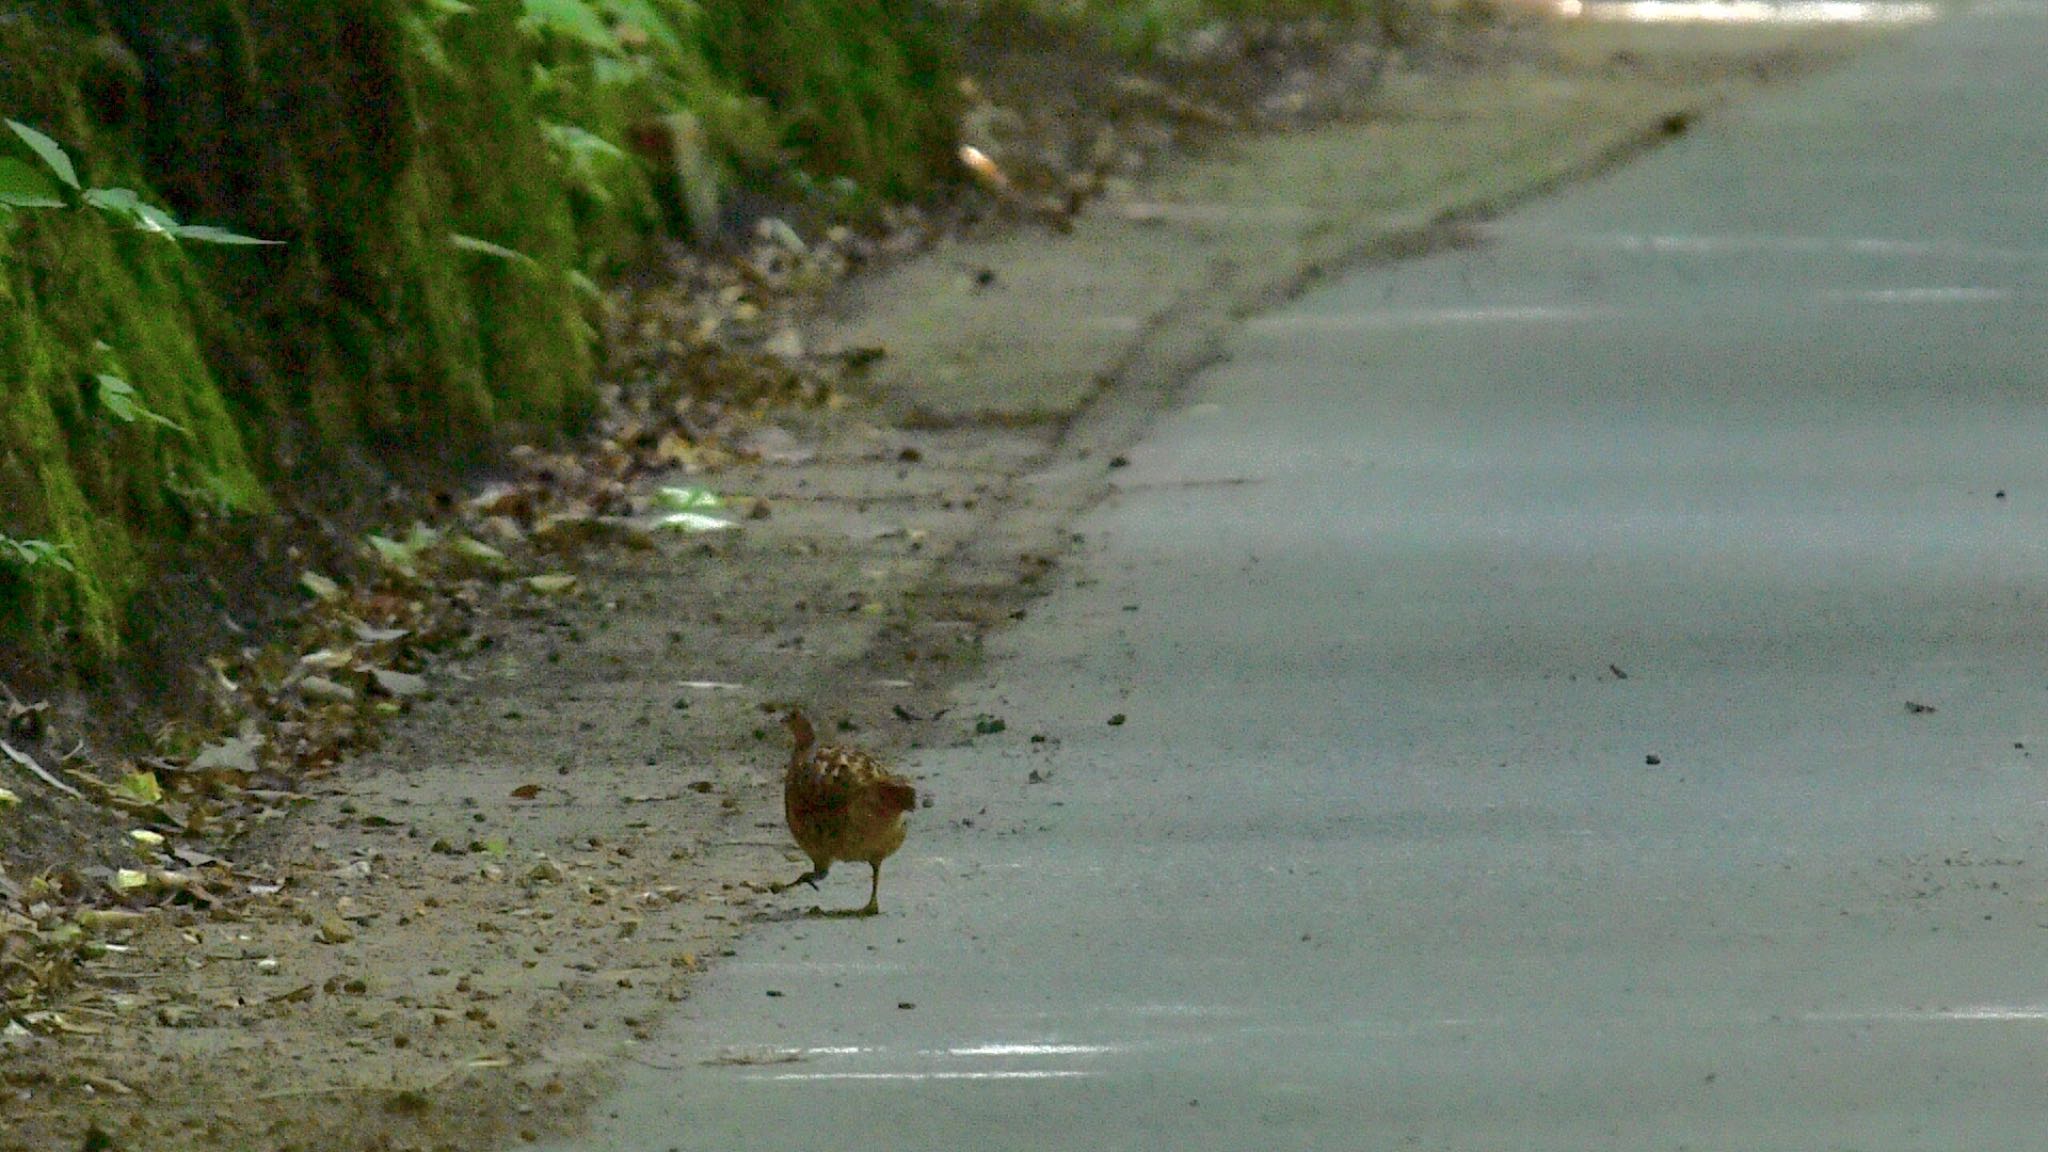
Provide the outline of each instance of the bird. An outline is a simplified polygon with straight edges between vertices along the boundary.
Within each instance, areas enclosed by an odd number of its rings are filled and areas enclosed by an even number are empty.
[[[900,848],[906,838],[905,815],[915,807],[916,791],[906,779],[888,770],[879,759],[857,748],[817,744],[812,724],[801,710],[792,709],[783,718],[794,740],[784,784],[785,815],[793,838],[813,863],[812,870],[788,883],[772,886],[776,894],[804,883],[816,888],[835,861],[866,861],[872,870],[870,899],[863,908],[839,914],[865,916],[879,915],[879,876],[882,862]]]

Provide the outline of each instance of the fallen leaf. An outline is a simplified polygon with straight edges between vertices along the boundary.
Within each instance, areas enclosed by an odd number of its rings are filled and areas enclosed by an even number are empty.
[[[356,658],[352,649],[333,649],[323,648],[300,655],[298,662],[301,667],[323,671],[334,671],[348,666]]]
[[[380,562],[389,570],[408,578],[417,578],[416,553],[404,544],[378,535],[370,535],[367,541]]]
[[[4,740],[0,740],[0,752],[19,765],[35,775],[45,783],[74,798],[82,798],[82,793],[54,777],[31,756],[15,748]]]
[[[453,538],[450,543],[451,550],[458,559],[474,570],[495,573],[503,572],[510,569],[510,563],[504,552],[466,535]]]
[[[332,579],[309,570],[301,573],[297,582],[318,600],[328,602],[338,599],[342,593],[340,585]]]
[[[326,703],[348,703],[356,700],[356,694],[353,689],[326,677],[315,675],[302,678],[298,686],[301,693],[307,700]]]
[[[162,788],[154,772],[138,771],[123,776],[112,789],[112,798],[115,802],[139,806],[159,805],[165,797]]]
[[[186,767],[191,772],[222,771],[253,774],[260,768],[256,753],[265,743],[264,737],[251,731],[204,747]]]
[[[384,668],[372,668],[370,674],[372,683],[384,694],[397,698],[406,698],[420,695],[427,690],[427,682],[422,676]]]

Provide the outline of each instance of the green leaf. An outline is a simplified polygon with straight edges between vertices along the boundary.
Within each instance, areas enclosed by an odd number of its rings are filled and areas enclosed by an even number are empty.
[[[99,374],[96,378],[98,385],[97,397],[100,405],[116,418],[127,423],[132,423],[141,418],[142,406],[138,400],[133,386],[121,378],[108,374]]]
[[[573,158],[596,156],[617,160],[624,160],[627,154],[621,149],[593,133],[574,125],[545,123],[541,127],[543,135],[550,144]]]
[[[189,240],[226,245],[252,246],[259,245],[282,245],[284,241],[254,238],[210,225],[177,225],[170,229],[171,235],[178,240]]]
[[[0,533],[0,563],[24,569],[33,568],[40,564],[47,564],[74,575],[78,574],[76,567],[64,554],[70,548],[40,539],[17,539]]]
[[[133,423],[139,419],[146,420],[188,436],[189,432],[180,425],[156,412],[145,404],[132,384],[114,374],[96,374],[98,402],[113,416],[125,423]]]
[[[421,0],[425,7],[438,16],[469,15],[475,12],[474,6],[461,0]]]
[[[670,51],[681,52],[684,46],[668,18],[647,0],[603,0],[603,7],[619,22],[636,28],[648,37]]]
[[[513,249],[479,238],[457,233],[450,233],[449,238],[452,245],[456,248],[523,264],[537,268],[539,264],[532,257]]]
[[[96,188],[85,190],[82,196],[88,205],[112,215],[127,217],[138,229],[173,237],[180,226],[175,217],[166,210],[142,201],[137,193],[127,188]]]
[[[540,32],[552,32],[580,42],[605,53],[617,53],[621,47],[616,38],[600,16],[583,0],[524,0],[524,19],[528,26]]]
[[[593,62],[592,75],[597,84],[610,87],[627,86],[641,82],[651,74],[643,61],[632,58],[622,58],[606,55],[597,57]]]
[[[60,208],[66,206],[57,183],[43,170],[14,157],[0,157],[0,205],[18,208]]]
[[[131,213],[140,202],[139,197],[133,190],[122,188],[93,188],[84,193],[85,202],[100,210],[117,213]]]
[[[580,271],[572,269],[565,273],[565,277],[570,286],[581,295],[592,301],[601,302],[604,297],[601,288],[591,277]]]
[[[5,123],[44,163],[64,185],[76,190],[82,188],[71,161],[65,151],[55,140],[35,129],[9,118]]]
[[[430,67],[437,72],[445,74],[452,71],[452,64],[433,26],[416,13],[408,13],[400,18],[400,23],[414,52]]]
[[[168,235],[175,238],[177,231],[181,226],[175,218],[165,209],[143,202],[139,202],[132,214],[138,227],[145,231]]]

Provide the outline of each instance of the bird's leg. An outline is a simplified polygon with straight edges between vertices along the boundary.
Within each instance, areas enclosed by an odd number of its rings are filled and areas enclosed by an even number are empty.
[[[864,918],[878,916],[879,864],[871,864],[874,871],[871,887],[870,899],[864,907],[837,909],[826,911],[813,909],[811,915],[835,919]]]
[[[771,892],[779,894],[800,884],[807,884],[817,890],[819,880],[825,879],[830,867],[828,863],[819,866],[788,883],[771,885]]]
[[[880,861],[871,862],[872,871],[871,892],[870,899],[860,913],[864,916],[874,916],[879,914],[878,900]]]

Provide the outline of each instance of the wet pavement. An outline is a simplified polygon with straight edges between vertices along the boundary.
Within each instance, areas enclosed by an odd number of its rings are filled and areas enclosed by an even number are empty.
[[[1244,326],[1223,362],[1135,448],[1052,593],[1001,639],[956,714],[1001,716],[1005,730],[906,764],[936,798],[884,875],[881,918],[762,925],[637,1058],[580,1149],[2025,1147],[2041,1141],[2048,1101],[2048,302],[2048,6],[1966,8],[1800,91],[1750,102],[1637,166],[1491,225],[1481,246],[1360,273]],[[859,904],[866,889],[858,867],[828,882],[825,903]]]

